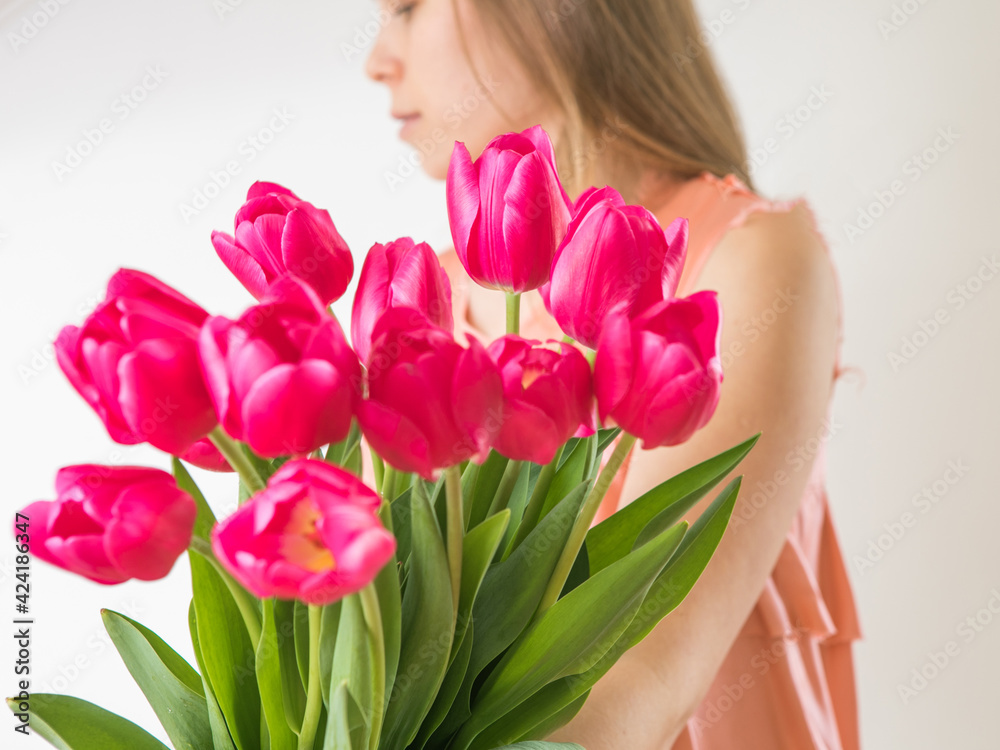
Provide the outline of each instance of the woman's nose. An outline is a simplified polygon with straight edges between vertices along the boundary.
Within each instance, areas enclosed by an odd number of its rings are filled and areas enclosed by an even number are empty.
[[[366,75],[376,82],[388,84],[399,78],[402,68],[401,61],[396,57],[387,46],[384,33],[380,33],[376,36],[371,50],[365,64]]]

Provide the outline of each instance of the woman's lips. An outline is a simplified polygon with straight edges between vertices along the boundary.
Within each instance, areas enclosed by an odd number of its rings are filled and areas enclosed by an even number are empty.
[[[402,125],[399,134],[399,138],[404,138],[411,132],[420,116],[417,112],[405,115],[399,116],[396,117],[401,121]]]

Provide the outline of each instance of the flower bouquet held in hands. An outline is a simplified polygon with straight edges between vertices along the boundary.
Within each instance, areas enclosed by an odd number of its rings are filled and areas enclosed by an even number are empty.
[[[354,272],[352,256],[328,215],[277,184],[256,182],[236,216],[234,235],[212,233],[216,253],[257,300],[236,320],[214,315],[147,273],[122,268],[109,280],[106,298],[80,327],[66,326],[55,343],[61,369],[119,444],[149,443],[171,455],[172,472],[133,466],[73,465],[57,472],[55,500],[31,503],[15,519],[18,550],[102,584],[163,578],[184,551],[189,555],[193,594],[188,613],[195,665],[190,664],[146,626],[109,610],[101,612],[110,637],[176,750],[477,750],[560,747],[540,740],[575,716],[597,680],[686,596],[717,547],[735,504],[740,478],[730,481],[691,527],[683,518],[744,459],[759,435],[664,482],[597,525],[592,522],[612,480],[638,439],[644,448],[681,444],[709,420],[719,399],[721,314],[714,291],[675,297],[686,251],[687,224],[681,217],[664,230],[645,208],[627,205],[612,188],[589,189],[573,204],[558,180],[550,138],[539,126],[497,137],[474,162],[462,143],[456,144],[446,186],[449,217],[457,254],[475,282],[507,292],[507,334],[492,342],[454,337],[450,284],[432,248],[407,238],[372,246],[364,262],[352,311],[350,344],[328,305],[344,293]],[[161,741],[124,718],[75,697],[24,692],[7,702],[28,730],[66,750],[163,749]],[[566,338],[543,342],[518,336],[519,294],[537,288]],[[217,519],[184,464],[237,475],[239,508]]]

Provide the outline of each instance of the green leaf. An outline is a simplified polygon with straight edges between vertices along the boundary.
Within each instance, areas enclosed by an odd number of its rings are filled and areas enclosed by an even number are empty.
[[[511,512],[511,517],[494,557],[494,562],[500,562],[508,556],[504,553],[510,545],[512,550],[514,537],[523,518],[531,491],[542,468],[536,464],[525,462],[517,482],[514,487],[507,508]]]
[[[208,504],[203,494],[181,461],[176,457],[171,457],[171,463],[174,476],[179,488],[185,491],[194,498],[197,508],[197,514],[193,534],[203,539],[210,539],[211,531],[216,521],[215,515]]]
[[[464,680],[473,642],[472,633],[471,611],[480,586],[509,521],[511,513],[508,507],[488,518],[482,523],[470,530],[463,540],[463,564],[458,615],[451,656],[445,678],[428,715],[422,723],[415,745],[422,748],[432,733],[446,717]]]
[[[447,716],[462,686],[467,670],[474,640],[474,623],[470,621],[464,631],[458,648],[453,650],[453,656],[444,679],[433,704],[422,724],[412,747],[416,750],[422,750]]]
[[[385,747],[405,747],[412,742],[437,693],[444,678],[451,650],[454,631],[454,612],[450,574],[444,544],[432,509],[426,496],[422,482],[417,482],[411,495],[412,547],[411,570],[402,601],[402,639],[398,673],[408,676],[408,681],[396,681],[384,720],[381,744]]]
[[[169,750],[163,743],[132,722],[82,699],[61,695],[37,693],[30,696],[29,719],[30,729],[60,750]],[[14,698],[8,698],[7,703],[12,712],[19,713],[18,701]]]
[[[516,749],[523,750],[586,750],[583,747],[575,743],[555,743],[540,741],[528,741],[510,745],[506,745],[500,748],[495,748],[495,750],[512,750]]]
[[[360,441],[352,446],[343,459],[343,468],[360,478],[363,472],[361,448]]]
[[[496,723],[510,723],[521,728],[545,713],[554,714],[560,706],[569,707],[582,700],[592,687],[617,661],[626,651],[636,645],[666,616],[681,602],[693,586],[713,554],[724,532],[733,509],[742,477],[738,477],[729,483],[689,530],[667,564],[650,587],[637,614],[623,634],[609,651],[587,671],[565,677],[551,683]]]
[[[327,449],[324,460],[335,465],[341,465],[345,456],[349,454],[356,444],[360,443],[361,433],[358,420],[353,420],[347,436],[341,442],[334,444],[330,444]]]
[[[616,512],[588,532],[586,540],[592,575],[627,554],[635,545],[673,525],[742,461],[760,437],[759,433],[742,443],[667,480]]]
[[[474,682],[481,672],[515,640],[529,623],[536,609],[588,491],[588,483],[582,482],[543,519],[506,560],[489,568],[473,606],[472,615],[477,634],[465,679],[449,715],[434,736],[433,742],[445,739],[467,720],[471,713],[470,702]]]
[[[472,495],[468,498],[463,498],[463,502],[471,503],[469,522],[470,527],[480,524],[486,517],[500,484],[508,463],[508,459],[492,449],[487,459],[480,467]]]
[[[374,712],[372,705],[372,665],[370,639],[359,595],[352,594],[339,601],[340,618],[336,633],[336,642],[330,667],[329,683],[331,696],[340,684],[345,683],[364,724],[356,745],[363,748],[367,747],[370,729]],[[353,727],[357,725],[356,719],[351,722]]]
[[[255,649],[249,638],[241,614],[226,585],[209,562],[198,553],[189,553],[199,641],[205,672],[238,750],[257,750],[260,746],[260,697],[257,687],[255,667]]]
[[[248,444],[240,441],[239,445],[244,455],[264,482],[266,484],[271,475],[276,471],[280,464],[275,465],[269,460],[256,454]]]
[[[539,520],[544,518],[551,510],[557,504],[584,479],[584,471],[590,451],[590,443],[585,439],[579,439],[569,456],[564,460],[554,476],[548,491],[539,516]]]
[[[331,695],[330,691],[336,686],[337,682],[332,679],[333,665],[337,644],[342,608],[342,599],[322,607],[320,631],[320,677],[321,691],[324,704],[328,704]]]
[[[510,508],[505,508],[469,531],[463,539],[462,570],[459,604],[456,627],[455,641],[460,641],[465,629],[470,622],[473,605],[485,575],[498,548],[501,539],[508,525],[511,514]]]
[[[471,501],[475,494],[475,487],[478,477],[480,465],[468,460],[462,475],[461,489],[463,501],[463,516],[464,528],[469,528],[469,523],[472,511],[472,503]]]
[[[410,557],[411,543],[411,502],[412,488],[408,488],[391,502],[392,522],[393,533],[397,540],[396,559],[401,563],[406,563]]]
[[[569,723],[570,719],[577,715],[590,694],[589,690],[568,705],[558,710],[545,707],[540,711],[533,712],[538,723],[531,725],[532,711],[536,697],[545,692],[545,687],[499,721],[494,723],[476,739],[475,746],[479,746],[479,740],[492,730],[504,725],[508,732],[505,737],[511,736],[511,731],[520,727],[524,730],[515,739],[525,743],[533,737],[547,737],[555,731]],[[493,742],[491,747],[497,744]]]
[[[329,750],[355,750],[351,740],[351,731],[349,714],[350,710],[349,706],[351,699],[348,690],[347,681],[343,679],[332,691],[323,747]],[[359,746],[357,750],[366,750]]]
[[[597,450],[599,454],[603,454],[604,450],[608,447],[621,432],[621,428],[617,427],[612,428],[602,428],[598,430],[598,443]]]
[[[282,697],[286,687],[281,661],[283,656],[287,657],[287,652],[283,649],[279,639],[289,640],[294,636],[292,632],[279,636],[274,611],[274,601],[270,599],[263,601],[262,634],[257,647],[255,665],[257,682],[260,688],[262,704],[265,718],[270,750],[296,750],[297,738],[286,718],[285,702]],[[296,673],[295,682],[299,681]]]
[[[118,613],[103,609],[101,613],[106,629],[129,671],[152,707],[176,750],[199,750],[212,744],[212,735],[205,696],[200,675],[156,634],[138,623]]]
[[[650,586],[680,544],[687,524],[681,523],[603,570],[557,601],[518,638],[492,672],[477,695],[470,720],[461,730],[453,745],[458,750],[463,750],[479,730],[487,726],[554,680],[588,670],[612,647],[632,620]]]
[[[593,435],[583,439],[587,446],[587,450],[583,473],[584,479],[594,479],[600,467],[598,457],[599,457],[598,448],[598,434]]]
[[[296,734],[300,731],[306,704],[305,686],[299,673],[295,643],[295,611],[294,600],[273,599],[273,612],[278,650],[278,661],[280,669],[282,704],[287,724]]]
[[[188,609],[189,628],[191,635],[193,648],[199,668],[206,700],[213,741],[213,749],[218,750],[236,750],[224,717],[207,677],[198,637],[196,615],[194,602],[192,598]]]
[[[309,621],[308,606],[296,599],[293,603],[293,627],[295,656],[302,686],[308,686],[310,638],[309,637]]]
[[[614,650],[621,653],[640,642],[660,620],[676,607],[683,600],[693,587],[713,555],[724,533],[734,508],[742,480],[742,475],[731,480],[694,524],[684,538],[673,556],[647,593],[641,610],[642,615],[633,621],[624,635],[622,643],[616,645]]]
[[[400,578],[400,565],[395,554],[382,569],[375,580],[375,588],[378,596],[380,613],[382,619],[386,669],[385,690],[385,704],[387,705],[395,679],[400,653],[402,624]],[[394,533],[391,506],[383,501],[379,512],[380,518],[387,529]]]

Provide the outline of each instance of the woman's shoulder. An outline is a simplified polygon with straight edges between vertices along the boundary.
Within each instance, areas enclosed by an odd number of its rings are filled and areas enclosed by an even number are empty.
[[[733,174],[720,177],[705,171],[701,176],[690,181],[686,194],[674,209],[689,220],[689,258],[681,284],[690,287],[702,277],[710,260],[713,266],[729,269],[731,273],[747,274],[760,280],[786,278],[790,275],[811,278],[818,283],[834,274],[827,243],[819,230],[810,202],[802,196],[786,200],[773,200],[762,196]],[[672,217],[661,216],[661,222]],[[830,277],[826,283],[836,283]]]

